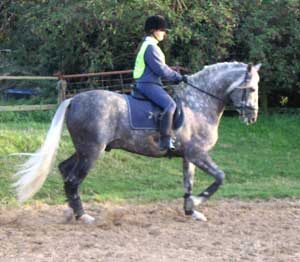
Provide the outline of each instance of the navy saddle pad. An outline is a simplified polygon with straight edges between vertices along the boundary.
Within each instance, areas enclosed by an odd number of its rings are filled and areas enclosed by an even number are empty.
[[[130,125],[132,129],[142,129],[157,130],[159,126],[159,117],[162,111],[160,107],[156,106],[155,104],[148,100],[140,98],[133,97],[132,95],[125,95],[128,106],[129,115],[129,119]],[[175,114],[174,113],[173,128],[174,130],[178,129],[182,124],[184,119],[184,115],[182,109],[181,103],[177,103],[177,108]]]

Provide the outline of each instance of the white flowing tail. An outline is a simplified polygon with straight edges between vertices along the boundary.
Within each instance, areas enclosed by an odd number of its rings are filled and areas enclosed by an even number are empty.
[[[39,150],[38,150],[22,165],[21,169],[14,175],[20,179],[12,185],[16,188],[17,193],[17,197],[20,202],[23,202],[31,197],[41,188],[45,181],[50,171],[52,165],[55,159],[57,149],[58,149],[61,134],[63,127],[66,110],[72,100],[70,99],[63,101],[57,110],[51,123],[50,129],[49,129],[44,143]]]

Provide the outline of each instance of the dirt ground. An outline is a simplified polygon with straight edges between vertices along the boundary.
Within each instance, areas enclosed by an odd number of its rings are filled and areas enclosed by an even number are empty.
[[[184,216],[181,208],[182,202],[178,200],[170,203],[165,203],[142,205],[118,205],[110,203],[95,203],[86,205],[86,211],[97,219],[94,225],[81,225],[74,222],[66,225],[63,221],[63,212],[65,206],[38,205],[13,209],[0,209],[0,262],[45,261],[65,262],[80,261],[137,261],[141,262],[178,261],[227,261],[270,261],[274,262],[281,261],[296,262],[300,261],[300,200],[280,200],[244,202],[235,200],[217,201],[212,201],[205,203],[201,210],[208,218],[207,222],[198,222]]]

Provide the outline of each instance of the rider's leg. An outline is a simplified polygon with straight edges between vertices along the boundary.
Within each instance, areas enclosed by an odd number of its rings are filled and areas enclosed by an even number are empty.
[[[158,85],[149,85],[144,84],[138,87],[139,91],[153,102],[163,109],[162,117],[160,127],[160,132],[161,136],[160,143],[160,149],[163,150],[169,149],[173,150],[174,146],[172,140],[172,136],[173,116],[176,109],[176,103],[162,87]]]
[[[160,149],[163,150],[168,149],[173,150],[176,148],[175,147],[172,140],[172,133],[173,117],[175,110],[175,108],[170,106],[169,108],[165,109],[164,113],[163,111],[162,117],[160,123],[160,136],[161,134],[160,141]]]

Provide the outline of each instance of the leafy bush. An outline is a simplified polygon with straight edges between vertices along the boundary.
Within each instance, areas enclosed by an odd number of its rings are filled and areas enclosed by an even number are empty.
[[[132,68],[136,50],[143,36],[143,27],[146,17],[153,14],[162,14],[168,19],[171,29],[168,40],[162,43],[162,47],[166,55],[168,64],[179,64],[190,68],[193,72],[201,69],[204,65],[224,61],[236,60],[246,62],[263,63],[261,74],[261,85],[265,91],[285,88],[299,92],[300,51],[298,47],[300,26],[300,2],[292,0],[278,0],[274,1],[264,0],[253,1],[229,0],[212,1],[200,0],[189,1],[185,0],[155,0],[151,1],[141,0],[105,0],[69,1],[65,0],[15,1],[3,0],[0,6],[0,10],[4,14],[0,19],[2,25],[0,37],[1,41],[0,49],[10,49],[14,51],[9,54],[10,60],[18,67],[25,68],[28,73],[50,75],[56,72],[67,73],[77,73],[107,71]]]

